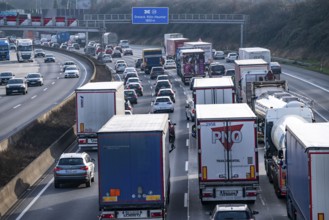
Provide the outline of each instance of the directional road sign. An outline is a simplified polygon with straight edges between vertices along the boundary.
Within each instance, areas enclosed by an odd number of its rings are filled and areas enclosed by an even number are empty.
[[[169,22],[169,8],[167,7],[133,7],[132,10],[132,24],[168,24]]]

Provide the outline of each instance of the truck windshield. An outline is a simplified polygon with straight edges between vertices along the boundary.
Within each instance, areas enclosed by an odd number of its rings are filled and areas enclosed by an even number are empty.
[[[32,51],[32,45],[27,45],[29,46],[19,46],[18,45],[17,50],[22,51]]]
[[[8,45],[0,45],[0,51],[8,51],[9,49]]]

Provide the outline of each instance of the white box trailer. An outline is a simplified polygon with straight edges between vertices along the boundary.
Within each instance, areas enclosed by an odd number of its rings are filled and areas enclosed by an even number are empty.
[[[269,49],[258,47],[249,47],[247,48],[239,48],[239,60],[252,59],[261,59],[265,60],[268,64],[271,62],[271,53]]]
[[[199,196],[202,203],[213,201],[248,201],[252,202],[256,200],[257,192],[259,184],[259,176],[257,142],[257,118],[248,105],[244,103],[238,104],[218,104],[196,105],[196,128],[198,148],[199,191]]]
[[[287,211],[288,215],[291,219],[306,220],[323,220],[329,218],[329,192],[328,188],[329,182],[329,143],[328,139],[329,129],[329,123],[305,123],[302,125],[294,123],[288,123],[286,129],[286,150],[287,172]]]
[[[229,76],[230,77],[210,78],[196,78],[194,82],[193,89],[193,93],[194,103],[197,104],[213,104],[234,103],[235,101],[235,89],[234,84],[231,77]]]
[[[80,149],[97,149],[97,132],[113,115],[118,114],[124,115],[124,87],[123,82],[90,82],[76,89],[76,115],[77,137],[78,145]]]

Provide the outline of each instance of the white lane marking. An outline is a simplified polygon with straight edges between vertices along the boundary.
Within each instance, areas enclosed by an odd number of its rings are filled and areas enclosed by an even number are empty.
[[[189,123],[187,123],[187,129],[189,129]]]
[[[189,139],[187,139],[186,142],[186,146],[189,147]]]
[[[45,91],[49,88],[44,88],[43,91]]]
[[[56,83],[54,82],[50,83],[53,85]]]
[[[324,88],[309,81],[305,79],[300,78],[298,77],[284,72],[284,74],[296,79],[297,79],[311,85],[324,91],[329,93],[329,90]]]
[[[15,106],[12,108],[15,109],[21,106],[21,104],[19,104]]]
[[[38,194],[29,204],[20,214],[16,219],[16,220],[20,220],[25,214],[32,206],[41,196],[50,185],[51,184],[53,183],[54,179],[53,177],[48,183]]]
[[[186,92],[184,90],[183,94],[186,96]]]
[[[35,95],[30,98],[33,99],[34,99],[38,96],[36,95]]]
[[[260,193],[259,197],[261,202],[264,207],[266,204],[264,200],[261,195]]]
[[[188,161],[186,161],[185,164],[185,170],[187,173],[188,169]]]
[[[186,192],[184,195],[184,207],[188,207],[188,195]]]

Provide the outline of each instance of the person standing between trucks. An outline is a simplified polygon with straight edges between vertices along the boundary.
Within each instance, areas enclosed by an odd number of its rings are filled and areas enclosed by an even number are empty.
[[[265,77],[266,82],[267,81],[270,81],[275,80],[275,77],[272,71],[270,70],[269,70]]]

